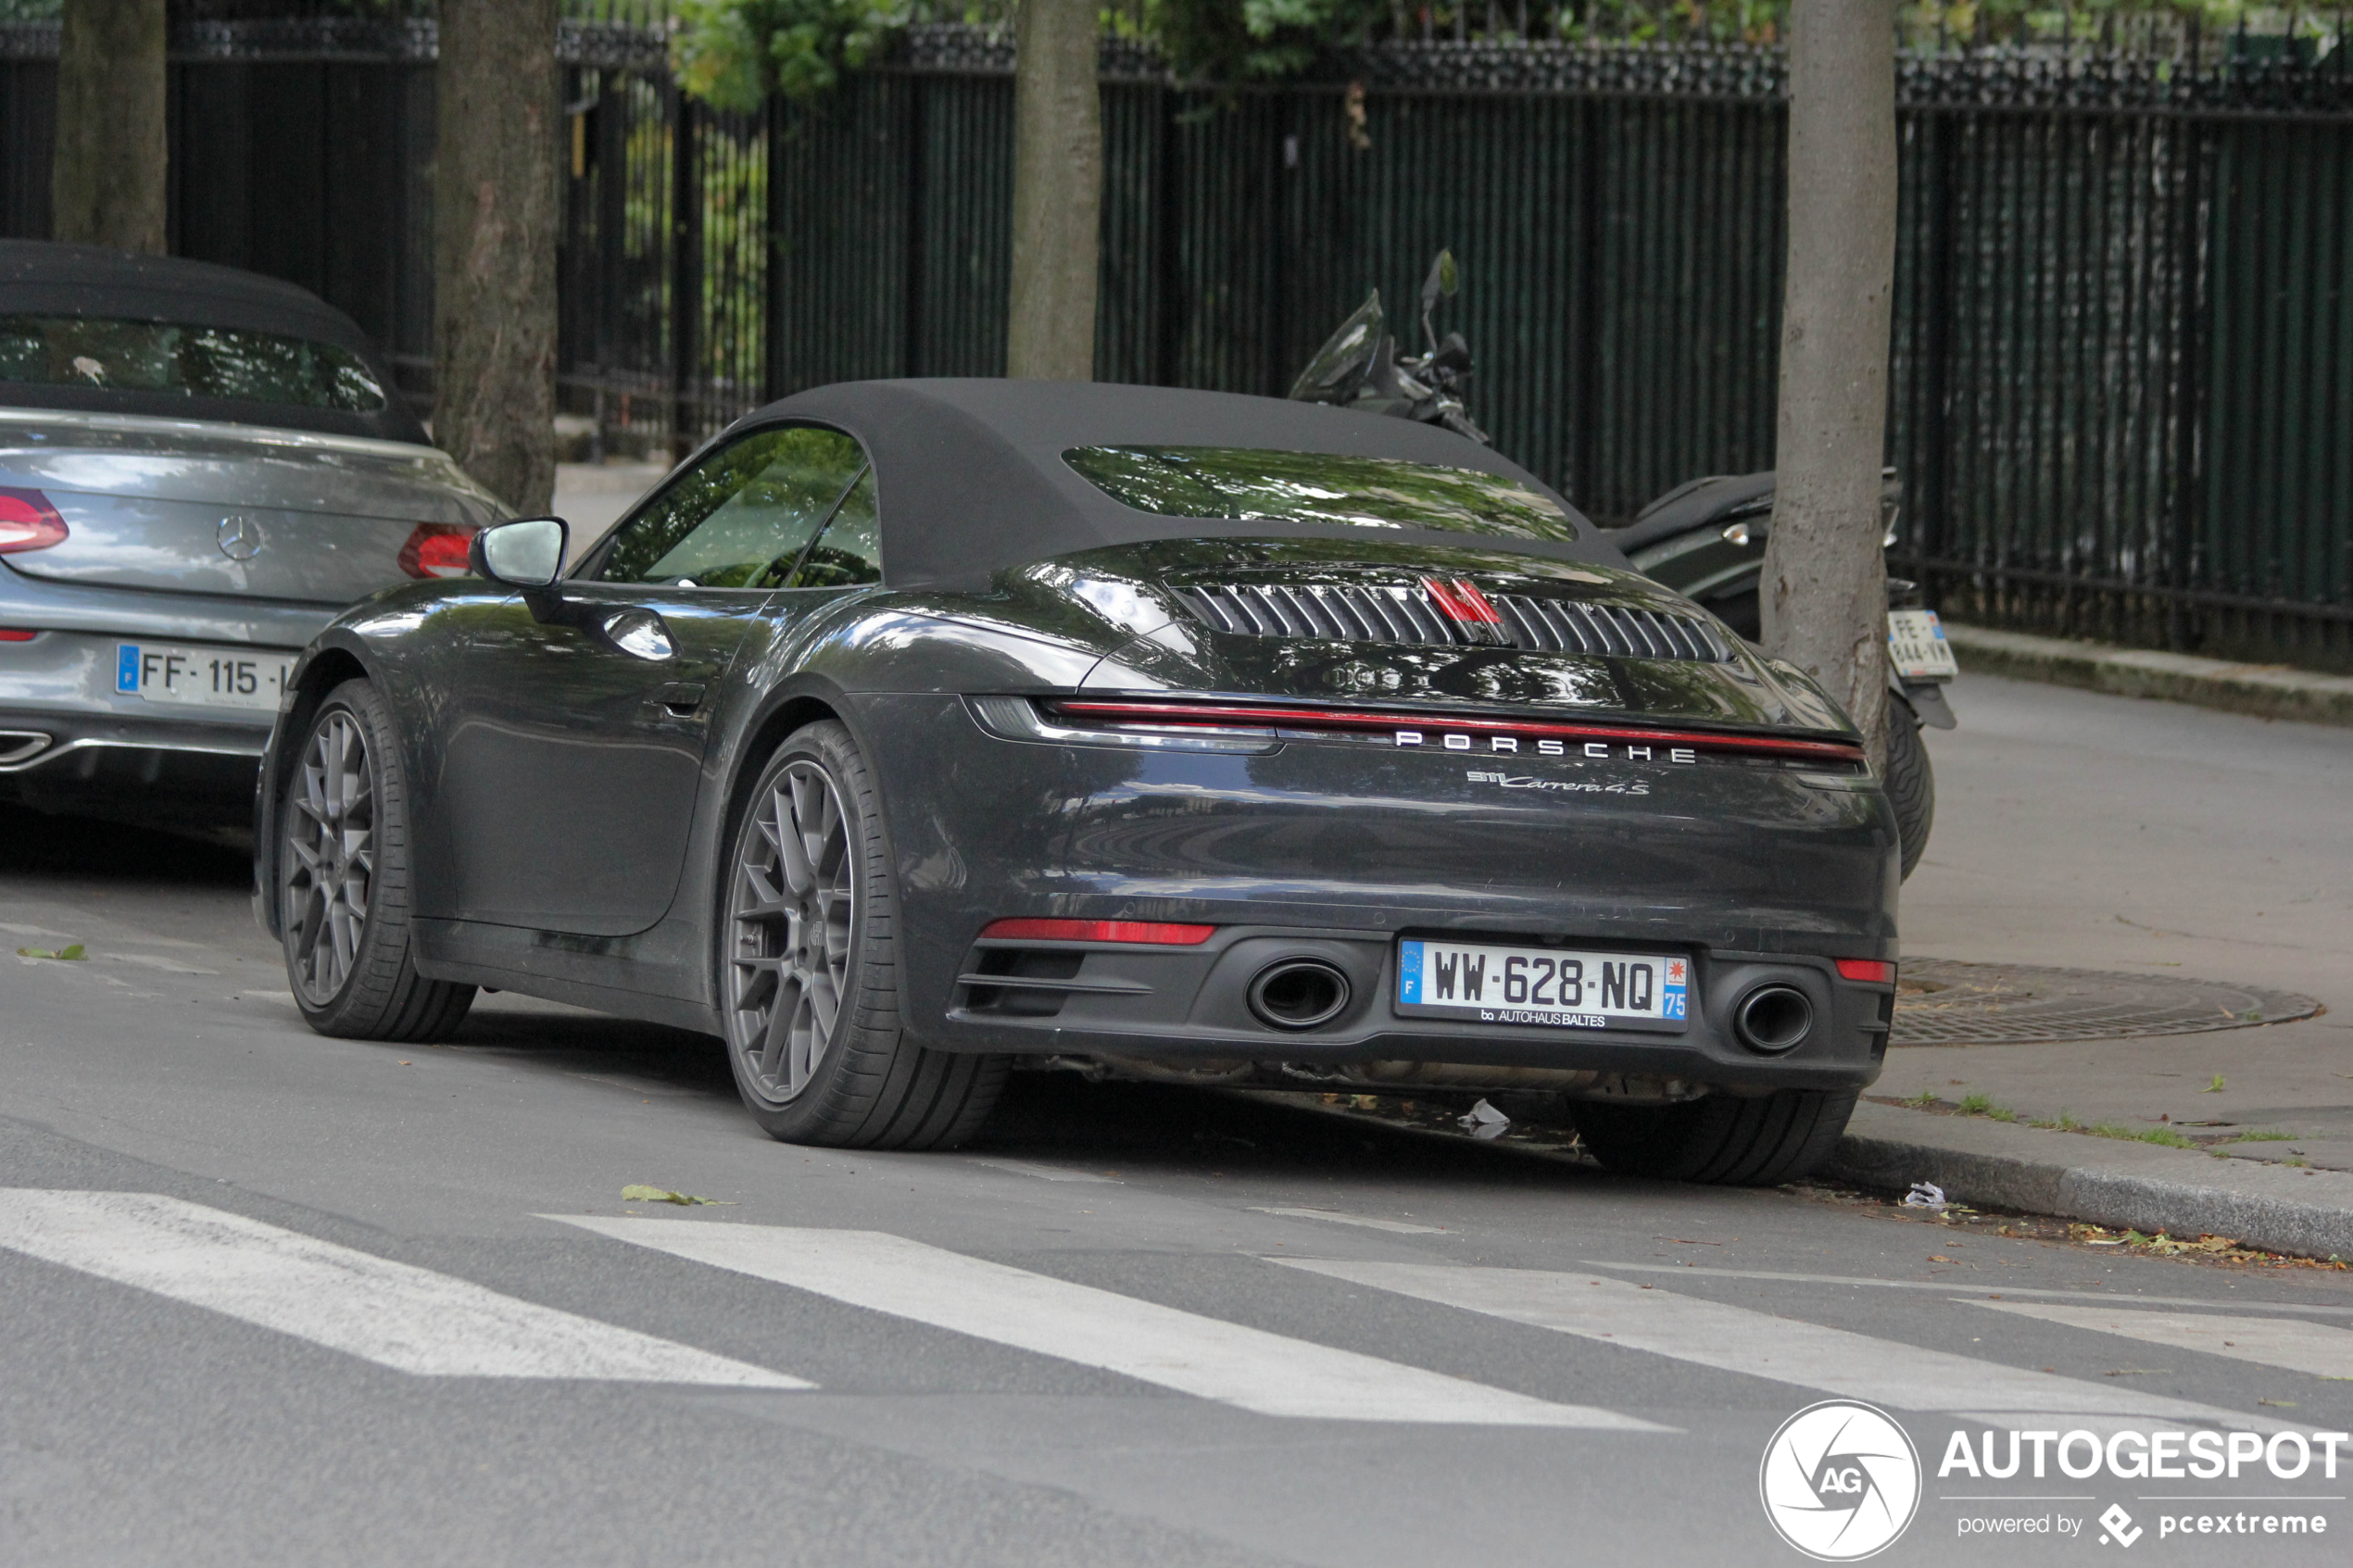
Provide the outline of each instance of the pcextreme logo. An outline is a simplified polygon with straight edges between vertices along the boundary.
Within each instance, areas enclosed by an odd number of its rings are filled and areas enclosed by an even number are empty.
[[[1846,1562],[1871,1557],[1899,1538],[1913,1520],[1921,1496],[1921,1463],[1906,1432],[1886,1413],[1866,1403],[1830,1399],[1807,1407],[1788,1419],[1768,1441],[1760,1468],[1760,1495],[1768,1521],[1790,1546],[1820,1562]]]

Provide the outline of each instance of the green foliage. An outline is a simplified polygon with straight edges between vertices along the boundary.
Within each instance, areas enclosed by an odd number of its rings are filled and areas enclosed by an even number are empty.
[[[1333,49],[1361,44],[1387,27],[1391,11],[1386,0],[1146,0],[1141,32],[1165,53],[1181,77],[1230,83],[1289,79],[1303,74],[1319,56]]]
[[[718,108],[755,111],[771,92],[803,102],[831,91],[844,69],[855,69],[877,58],[912,16],[910,5],[885,0],[680,0],[677,16],[682,26],[673,38],[673,64],[682,91]]]

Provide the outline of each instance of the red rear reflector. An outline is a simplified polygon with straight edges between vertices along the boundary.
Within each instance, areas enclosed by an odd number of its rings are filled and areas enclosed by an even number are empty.
[[[1217,929],[1214,925],[1175,923],[1040,918],[1011,918],[993,922],[979,935],[984,938],[1081,941],[1195,947],[1208,940]]]
[[[57,510],[39,490],[0,488],[0,553],[14,553],[49,547],[64,541],[69,535],[69,529]]]
[[[462,577],[470,571],[469,550],[475,529],[465,525],[422,523],[416,527],[399,550],[397,562],[403,571],[412,577],[422,579]]]
[[[1837,971],[1841,977],[1849,981],[1876,984],[1890,984],[1895,979],[1896,964],[1888,961],[1854,959],[1838,959],[1836,962]]]
[[[31,641],[39,633],[31,630],[0,628],[0,642],[20,643]]]

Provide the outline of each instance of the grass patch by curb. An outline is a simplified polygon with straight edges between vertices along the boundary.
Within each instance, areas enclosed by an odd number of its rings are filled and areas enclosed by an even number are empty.
[[[2296,1141],[2300,1135],[2274,1130],[2252,1130],[2200,1138],[2171,1125],[2135,1126],[2111,1122],[2086,1123],[2063,1108],[2051,1117],[2029,1119],[1982,1093],[1969,1093],[1956,1103],[1943,1101],[1935,1090],[1930,1089],[1894,1102],[1900,1107],[1946,1115],[1959,1115],[2123,1141],[2134,1141],[2191,1151],[2204,1151],[2219,1159],[2230,1158],[2222,1150],[2233,1144]],[[2291,1160],[2283,1163],[2300,1164],[2302,1160]]]

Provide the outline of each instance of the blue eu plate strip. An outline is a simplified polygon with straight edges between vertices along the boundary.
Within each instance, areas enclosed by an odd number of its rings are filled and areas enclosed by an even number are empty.
[[[1400,988],[1399,1000],[1401,1004],[1412,1005],[1420,1003],[1420,987],[1423,961],[1423,943],[1407,939],[1400,944]]]
[[[117,688],[119,694],[135,695],[139,688],[141,648],[135,645],[119,645]]]

